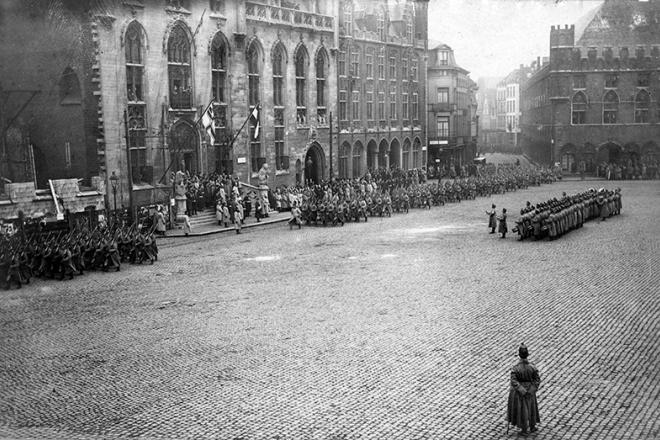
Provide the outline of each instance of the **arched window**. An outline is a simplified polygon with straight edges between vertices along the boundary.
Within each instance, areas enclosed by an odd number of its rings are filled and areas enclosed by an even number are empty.
[[[416,138],[413,145],[413,161],[412,166],[413,168],[417,168],[421,166],[420,158],[421,150],[421,143],[419,139],[420,138]]]
[[[344,7],[343,12],[343,19],[344,25],[345,35],[349,35],[349,36],[353,34],[353,7],[351,2],[347,2]]]
[[[284,91],[285,76],[286,68],[285,63],[286,57],[283,45],[279,43],[273,48],[272,59],[273,83],[274,126],[275,134],[276,170],[285,170],[289,168],[288,157],[285,151],[285,141],[284,137],[285,129],[285,121],[284,114],[285,108]]]
[[[339,178],[349,178],[348,171],[349,173],[348,166],[351,149],[350,145],[346,142],[340,147],[339,156]]]
[[[225,145],[226,141],[225,136],[227,124],[227,117],[228,95],[227,91],[228,51],[228,46],[227,41],[222,33],[218,32],[214,37],[211,48],[211,70],[214,118],[216,128],[215,139],[215,143],[221,145]],[[230,159],[230,152],[224,149],[221,152],[222,169],[226,169]]]
[[[582,92],[578,92],[573,96],[572,103],[572,124],[577,125],[586,123],[586,112],[587,102],[585,94]]]
[[[403,150],[402,155],[402,167],[404,170],[408,170],[412,167],[410,166],[411,146],[410,141],[407,138],[404,142]]]
[[[363,152],[363,146],[359,141],[355,143],[353,150],[353,155],[352,170],[353,178],[357,178],[361,177],[362,172],[361,167],[361,160]]]
[[[169,84],[170,106],[174,109],[188,109],[192,108],[192,90],[190,42],[182,24],[178,24],[173,27],[168,40],[168,70]]]
[[[360,47],[354,44],[351,48],[351,62],[350,75],[356,79],[360,77]]]
[[[306,92],[306,77],[308,61],[307,52],[303,45],[297,49],[295,56],[296,93],[297,119],[298,125],[307,125]]]
[[[619,101],[618,95],[613,90],[609,90],[605,95],[603,102],[603,124],[615,124],[617,121],[617,117]]]
[[[127,112],[130,159],[133,181],[137,183],[147,179],[151,173],[145,172],[144,168],[147,164],[146,155],[146,120],[145,115],[146,107],[143,92],[144,71],[143,56],[143,30],[137,22],[133,22],[127,27],[125,38],[125,52],[127,99]]]
[[[413,42],[413,19],[412,12],[408,7],[404,16],[405,26],[405,41],[408,43],[412,44]]]
[[[419,63],[418,59],[416,55],[413,55],[411,62],[411,69],[410,73],[412,80],[412,81],[416,82],[419,81],[418,71],[419,67]]]
[[[385,18],[384,12],[382,8],[378,8],[376,20],[377,31],[380,41],[386,41]]]
[[[283,94],[285,70],[285,58],[284,49],[282,45],[278,43],[273,50],[272,57],[273,85],[273,103],[274,107],[284,107],[284,101]]]
[[[637,93],[635,100],[635,113],[634,115],[635,123],[649,123],[649,116],[650,96],[648,92],[644,90],[642,90]]]
[[[317,121],[319,125],[327,125],[326,91],[326,80],[328,75],[327,70],[328,63],[327,60],[327,53],[322,47],[317,54],[315,66],[316,70],[317,100]]]
[[[260,82],[261,60],[261,51],[257,42],[253,40],[249,45],[246,54],[248,69],[248,98],[249,112],[253,115],[249,119],[250,154],[251,158],[251,168],[253,172],[257,172],[265,161],[261,151],[260,134],[261,132],[260,127],[261,111],[258,107],[260,103]]]

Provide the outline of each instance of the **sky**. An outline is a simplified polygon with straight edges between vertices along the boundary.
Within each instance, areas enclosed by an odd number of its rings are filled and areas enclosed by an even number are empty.
[[[470,77],[475,81],[480,77],[504,77],[521,64],[528,65],[539,56],[549,56],[549,34],[551,25],[573,25],[584,15],[604,2],[603,1],[585,0],[429,0],[429,39],[448,44],[454,51],[456,62],[462,67],[471,72]]]

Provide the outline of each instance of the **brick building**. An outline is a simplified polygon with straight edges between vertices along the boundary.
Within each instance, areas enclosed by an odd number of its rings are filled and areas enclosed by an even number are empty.
[[[457,65],[453,50],[445,44],[439,44],[429,50],[428,75],[428,137],[429,141],[428,162],[435,166],[461,166],[470,162],[476,154],[477,148],[477,121],[476,114],[477,108],[476,93],[477,85],[469,77],[469,72]]]
[[[641,162],[651,162],[659,159],[660,113],[658,106],[658,95],[660,91],[660,1],[607,0],[573,26],[552,26],[550,33],[550,52],[549,63],[536,66],[535,72],[523,88],[522,143],[524,150],[535,160],[545,163],[559,162],[564,170],[572,172],[578,171],[581,163],[588,172],[595,172],[599,163],[616,163],[630,165]]]
[[[15,59],[15,63],[2,63],[2,87],[19,89],[27,98],[2,112],[7,115],[27,101],[33,89],[40,91],[23,110],[22,119],[15,123],[34,146],[37,180],[42,187],[49,178],[80,177],[117,185],[117,204],[139,206],[169,199],[172,190],[169,173],[179,170],[204,173],[216,171],[233,173],[242,181],[257,184],[257,172],[264,162],[270,165],[269,185],[274,186],[327,178],[363,174],[368,167],[398,165],[410,168],[424,165],[423,151],[426,144],[424,116],[426,71],[427,0],[407,1],[274,0],[266,1],[214,0],[54,0],[45,7],[36,0],[22,2],[14,0],[3,3],[3,38],[0,49],[3,59]],[[210,102],[216,128],[210,137],[198,122]],[[25,169],[29,154],[23,152],[13,160]],[[16,134],[16,142],[28,143]]]
[[[342,0],[340,4],[339,27],[339,42],[337,58],[338,88],[336,117],[339,125],[338,148],[338,176],[342,178],[361,176],[368,168],[391,167],[397,166],[406,169],[419,168],[426,165],[425,151],[426,139],[425,131],[426,71],[427,15],[428,0],[406,0],[356,1]]]

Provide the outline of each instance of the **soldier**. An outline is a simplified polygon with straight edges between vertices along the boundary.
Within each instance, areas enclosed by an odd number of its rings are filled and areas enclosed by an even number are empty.
[[[291,210],[291,217],[288,223],[291,230],[293,227],[293,225],[297,225],[299,230],[300,228],[301,230],[302,223],[301,216],[301,212],[297,205],[297,202],[294,202],[293,206]]]
[[[519,353],[520,361],[511,369],[510,382],[510,389],[508,401],[507,422],[521,429],[520,434],[525,436],[536,431],[536,426],[540,421],[538,405],[536,393],[540,386],[540,377],[537,368],[527,360],[529,352],[526,346],[522,343],[519,348]]]
[[[508,231],[507,222],[507,213],[506,208],[502,208],[502,214],[498,220],[499,220],[499,225],[498,232],[502,234],[500,238],[504,239]]]
[[[496,215],[496,205],[492,203],[491,210],[487,210],[486,213],[489,217],[488,224],[488,228],[490,228],[491,229],[490,234],[494,234],[497,226]]]

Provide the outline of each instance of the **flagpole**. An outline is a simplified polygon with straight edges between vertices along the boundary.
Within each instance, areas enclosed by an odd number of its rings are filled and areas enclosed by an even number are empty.
[[[236,134],[232,139],[229,145],[229,148],[233,148],[233,144],[240,134],[251,117],[253,112],[250,112],[248,116]],[[259,105],[258,103],[255,107],[258,112]]]

